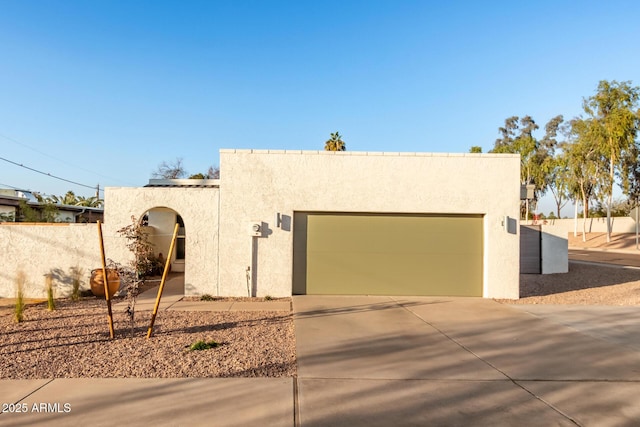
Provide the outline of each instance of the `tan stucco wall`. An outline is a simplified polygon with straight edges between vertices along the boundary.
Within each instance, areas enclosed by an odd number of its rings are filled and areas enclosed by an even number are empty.
[[[131,215],[139,218],[146,212],[154,208],[167,207],[172,209],[183,218],[186,234],[185,295],[217,294],[218,264],[218,212],[219,190],[215,188],[133,188],[107,187],[105,191],[105,234],[111,237],[104,240],[108,257],[121,262],[131,259],[123,239],[117,237],[117,230],[131,223]],[[169,247],[156,249],[166,257]]]
[[[91,269],[101,266],[98,233],[96,224],[60,224],[24,225],[17,223],[10,225],[0,225],[0,293],[0,297],[15,297],[16,289],[16,278],[19,271],[24,272],[27,281],[24,291],[25,297],[38,298],[46,296],[45,283],[45,275],[53,273],[56,296],[68,296],[71,290],[71,268],[78,267],[83,270],[82,281],[82,289],[88,289]]]
[[[520,164],[518,155],[401,153],[266,151],[262,150],[221,150],[220,291],[222,295],[242,295],[247,293],[246,269],[251,263],[251,239],[248,225],[254,220],[263,222],[267,229],[264,237],[257,238],[254,259],[256,295],[289,296],[292,289],[293,211],[302,211],[482,214],[484,218],[484,297],[517,298],[519,291],[519,237],[515,234],[508,234],[503,225],[503,217],[519,218]],[[287,229],[276,226],[277,213],[289,222]]]

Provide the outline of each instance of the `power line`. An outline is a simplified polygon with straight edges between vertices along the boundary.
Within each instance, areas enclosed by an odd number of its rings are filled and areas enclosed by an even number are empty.
[[[16,144],[22,146],[42,155],[50,158],[72,167],[81,170],[85,172],[91,173],[100,177],[117,181],[130,185],[135,185],[120,179],[100,174],[92,170],[87,169],[70,163],[64,160],[51,155],[44,152],[3,134],[0,134],[0,138],[3,138]]]
[[[20,167],[39,173],[43,175],[73,184],[94,190],[96,189],[96,187],[87,185],[70,180],[53,175],[24,165],[4,158],[0,156],[0,160],[2,160]],[[102,191],[104,190],[99,190]]]
[[[8,187],[15,190],[21,190],[20,188],[16,187],[6,184],[0,183],[1,186]]]
[[[43,197],[47,197],[56,196],[54,195],[45,193],[27,188],[21,187],[17,187],[4,183],[0,183],[0,186],[9,188],[18,191],[31,193],[35,195],[38,195]]]

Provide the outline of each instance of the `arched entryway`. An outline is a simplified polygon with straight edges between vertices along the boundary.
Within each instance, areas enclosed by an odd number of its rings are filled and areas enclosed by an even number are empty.
[[[179,226],[177,240],[170,261],[170,276],[175,279],[178,276],[182,276],[182,287],[181,292],[184,293],[184,275],[187,268],[186,237],[186,230],[183,218],[177,211],[167,207],[155,207],[145,212],[142,217],[143,225],[148,233],[149,239],[154,247],[154,253],[158,258],[166,260],[169,252],[175,226],[177,223]]]

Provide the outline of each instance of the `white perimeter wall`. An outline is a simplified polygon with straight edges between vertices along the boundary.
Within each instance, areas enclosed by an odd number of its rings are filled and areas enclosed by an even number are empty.
[[[218,262],[218,215],[219,189],[210,187],[200,188],[173,187],[169,188],[125,188],[107,187],[105,191],[105,231],[110,237],[104,239],[108,257],[120,262],[131,259],[131,255],[125,245],[126,241],[122,238],[117,237],[117,230],[131,223],[132,214],[139,219],[146,212],[154,208],[162,208],[167,207],[176,211],[183,219],[185,226],[185,295],[217,294]],[[156,248],[156,252],[162,252],[166,259],[169,249],[168,247]]]
[[[612,217],[612,231],[615,233],[635,233],[635,220],[630,217]],[[587,218],[586,221],[585,228],[587,233],[604,233],[607,231],[606,218]],[[555,220],[547,220],[547,225],[564,229],[567,233],[574,232],[575,219],[557,219]],[[583,228],[583,218],[578,218],[577,223],[577,232],[581,235]]]
[[[45,275],[52,274],[57,297],[70,295],[72,283],[72,268],[78,267],[82,269],[81,284],[82,289],[89,289],[90,270],[101,265],[97,224],[27,224],[14,223],[10,225],[0,223],[0,293],[0,297],[14,298],[16,294],[16,280],[19,270],[25,273],[27,283],[24,289],[25,298],[46,298]]]
[[[293,211],[368,212],[455,214],[484,214],[484,297],[519,298],[519,236],[505,231],[503,217],[519,218],[520,163],[518,155],[490,154],[459,154],[277,151],[259,150],[221,150],[220,239],[220,295],[247,295],[246,269],[252,262],[250,222],[257,219],[267,227],[266,236],[256,239],[255,287],[257,295],[286,296],[292,293]],[[279,229],[275,223],[278,212],[284,220],[284,226]]]

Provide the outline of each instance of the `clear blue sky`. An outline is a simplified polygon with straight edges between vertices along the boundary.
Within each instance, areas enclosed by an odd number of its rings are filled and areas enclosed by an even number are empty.
[[[639,1],[438,2],[434,1],[142,1],[0,0],[0,157],[91,186],[142,186],[160,162],[182,157],[189,173],[205,172],[209,165],[217,165],[219,148],[322,149],[331,132],[340,131],[349,151],[382,151],[467,152],[472,144],[490,150],[506,117],[531,115],[541,127],[557,113],[569,118],[580,114],[582,99],[593,94],[599,80],[629,80],[640,86]],[[58,195],[70,190],[88,196],[92,190],[56,180],[0,161],[0,188],[8,185]]]

